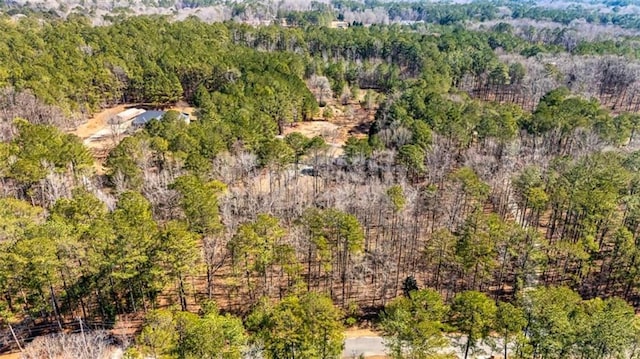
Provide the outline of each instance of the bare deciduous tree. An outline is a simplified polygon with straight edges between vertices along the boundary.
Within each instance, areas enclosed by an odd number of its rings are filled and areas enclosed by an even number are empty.
[[[64,333],[38,337],[27,346],[21,355],[22,359],[106,359],[111,357],[112,353],[116,351],[113,338],[105,331],[100,331],[84,332],[74,334],[68,334]]]

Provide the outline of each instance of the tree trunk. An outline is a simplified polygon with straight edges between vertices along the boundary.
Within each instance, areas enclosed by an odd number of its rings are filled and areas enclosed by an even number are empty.
[[[470,342],[471,340],[468,336],[467,341],[466,346],[465,346],[464,359],[466,359],[468,358],[468,354],[470,349]]]
[[[504,349],[504,359],[508,359],[508,336],[506,333],[503,339],[504,341],[503,345]]]
[[[213,295],[212,291],[213,277],[211,267],[210,265],[207,265],[207,269],[206,273],[207,279],[207,295],[208,299],[212,299],[212,295]]]
[[[50,284],[49,288],[51,297],[52,305],[57,321],[58,326],[61,331],[63,330],[61,317],[59,312],[58,307],[57,301],[54,293],[53,286]]]
[[[9,328],[11,332],[12,336],[16,343],[21,353],[22,351],[23,353],[23,349],[19,341],[11,324],[12,323],[8,323]]]
[[[179,300],[181,304],[181,307],[182,311],[187,311],[187,302],[186,295],[184,287],[184,283],[183,279],[181,275],[179,275]]]

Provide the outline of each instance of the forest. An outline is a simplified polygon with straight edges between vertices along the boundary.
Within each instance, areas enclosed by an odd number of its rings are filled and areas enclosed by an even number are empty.
[[[117,347],[125,358],[341,358],[347,327],[370,327],[381,335],[390,358],[473,358],[490,350],[503,358],[639,358],[640,338],[640,214],[640,55],[635,20],[599,20],[597,38],[582,34],[573,20],[590,16],[584,8],[540,10],[518,2],[404,3],[335,1],[310,10],[281,12],[276,23],[259,27],[236,21],[208,23],[193,16],[180,21],[164,16],[114,16],[109,25],[95,26],[87,15],[71,14],[64,19],[35,12],[17,19],[6,11],[0,17],[0,266],[0,351],[19,351],[24,358],[103,358]],[[137,131],[116,137],[105,153],[99,153],[74,131],[103,109],[124,105],[169,110]],[[413,17],[409,23],[364,23],[354,16],[381,8],[404,14],[428,14],[434,18]],[[304,135],[299,125],[342,122],[356,124],[339,145],[331,134]],[[195,108],[194,120],[187,124],[171,108],[180,101]],[[347,28],[330,28],[322,19],[348,22]],[[503,6],[513,12],[509,19],[497,15]],[[547,28],[529,20],[549,21]]]

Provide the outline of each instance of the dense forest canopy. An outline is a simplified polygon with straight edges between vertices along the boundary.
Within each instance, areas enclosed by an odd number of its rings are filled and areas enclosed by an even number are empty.
[[[194,16],[179,20],[165,15],[134,16],[124,11],[110,13],[107,24],[95,27],[93,14],[44,12],[5,2],[0,21],[0,320],[0,346],[21,350],[27,359],[59,352],[79,358],[99,357],[117,341],[132,358],[337,358],[342,354],[345,327],[373,320],[393,358],[470,357],[490,346],[506,358],[590,358],[635,357],[640,337],[635,311],[640,305],[640,58],[634,1],[576,2],[560,8],[541,2],[480,1],[461,4],[417,2],[335,1],[296,6],[295,2],[180,3],[186,8],[213,5],[230,9],[236,21],[208,22]],[[100,148],[76,130],[105,108],[167,109],[163,116],[126,131],[104,125],[111,135]],[[135,330],[134,340],[113,337],[128,324]],[[304,132],[307,125],[332,126],[340,130]],[[190,123],[176,109],[194,107]],[[251,14],[270,23],[261,25],[248,21]],[[589,26],[599,31],[596,37],[583,34]],[[608,26],[628,29],[618,35]],[[446,355],[458,342],[460,351]]]

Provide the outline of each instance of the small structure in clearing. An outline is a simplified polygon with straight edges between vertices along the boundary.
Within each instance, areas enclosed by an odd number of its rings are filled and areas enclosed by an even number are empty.
[[[72,133],[76,135],[82,139],[84,144],[92,150],[97,159],[103,160],[107,155],[110,149],[114,148],[120,140],[134,132],[133,124],[133,120],[147,111],[138,104],[123,104],[114,107],[108,108],[96,114],[85,123],[79,126]],[[196,118],[192,115],[194,108],[185,103],[178,103],[169,109],[183,114],[181,117],[188,123]],[[162,119],[163,111],[159,118]]]
[[[349,23],[345,21],[332,21],[330,25],[331,28],[346,29],[349,27]]]
[[[154,119],[161,120],[166,113],[165,111],[146,111],[133,118],[132,124],[134,128],[139,128],[143,126],[147,123]],[[186,124],[190,123],[190,117],[188,113],[181,112],[180,117]]]
[[[111,125],[115,124],[120,125],[125,123],[146,112],[145,110],[137,108],[130,108],[118,113],[112,117],[108,119],[108,123]]]

